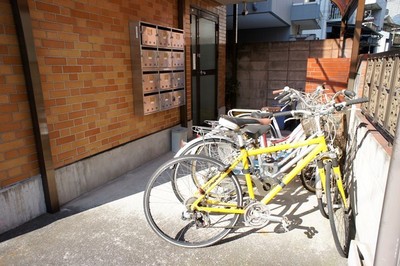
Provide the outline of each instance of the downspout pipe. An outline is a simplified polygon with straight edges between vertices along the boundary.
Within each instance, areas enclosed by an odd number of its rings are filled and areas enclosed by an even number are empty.
[[[177,0],[177,4],[178,10],[177,8],[178,16],[178,28],[184,30],[185,9],[185,0]],[[185,90],[185,99],[186,97],[185,103],[184,105],[180,107],[180,122],[181,126],[187,128],[188,126],[187,110],[187,106],[186,101],[187,103],[187,98],[186,96],[187,90]],[[184,48],[185,50],[185,55],[186,53],[186,48]]]
[[[231,63],[232,67],[232,82],[237,83],[237,64],[238,58],[237,54],[238,54],[237,50],[238,40],[238,4],[233,4],[233,23],[232,52],[232,59]],[[231,102],[232,106],[230,107],[234,108],[236,107],[237,99],[236,99],[238,91],[234,91],[234,93],[233,102]],[[234,88],[237,89],[235,84]]]
[[[43,187],[47,212],[53,213],[60,210],[58,195],[55,178],[55,174],[50,146],[49,134],[47,124],[44,102],[44,98],[41,83],[35,48],[31,21],[28,4],[27,0],[10,0],[18,39],[27,91],[28,99],[30,107],[32,122],[40,171]]]

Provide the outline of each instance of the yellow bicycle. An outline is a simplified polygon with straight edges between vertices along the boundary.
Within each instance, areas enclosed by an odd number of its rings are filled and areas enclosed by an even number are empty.
[[[323,186],[317,186],[317,197],[324,200],[319,201],[322,209],[327,209],[327,217],[329,217],[334,240],[339,253],[343,256],[347,256],[350,241],[349,222],[351,211],[350,201],[348,197],[348,184],[341,174],[336,151],[326,140],[324,133],[319,124],[321,116],[328,115],[347,106],[368,101],[366,98],[360,98],[341,103],[336,103],[322,106],[317,110],[310,111],[300,110],[277,113],[274,116],[285,116],[306,117],[313,120],[315,124],[315,133],[306,140],[287,144],[280,144],[264,148],[247,149],[242,136],[250,131],[257,133],[257,127],[253,126],[244,130],[247,121],[239,118],[221,117],[219,123],[224,126],[239,133],[238,144],[240,148],[240,154],[228,165],[215,159],[198,155],[191,155],[175,158],[162,165],[153,175],[149,181],[144,194],[144,209],[146,218],[151,228],[162,238],[172,244],[183,247],[203,247],[211,245],[225,237],[237,224],[241,215],[246,226],[250,226],[258,228],[265,226],[271,221],[280,222],[285,230],[289,229],[290,223],[285,216],[281,217],[272,215],[268,203],[304,169],[315,160],[317,167],[317,181]],[[263,154],[272,154],[291,149],[303,149],[303,158],[296,163],[288,172],[278,176],[276,183],[263,198],[257,197],[257,188],[253,187],[252,176],[253,166],[249,164],[250,158]],[[237,176],[244,176],[245,187],[242,179]]]

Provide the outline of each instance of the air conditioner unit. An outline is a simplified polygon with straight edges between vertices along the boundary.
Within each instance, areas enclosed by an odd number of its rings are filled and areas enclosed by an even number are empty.
[[[394,45],[399,45],[400,47],[400,32],[395,33],[393,34],[392,43]]]

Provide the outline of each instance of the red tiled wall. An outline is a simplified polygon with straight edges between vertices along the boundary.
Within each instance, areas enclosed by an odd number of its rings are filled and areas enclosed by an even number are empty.
[[[347,83],[349,75],[350,63],[350,58],[308,58],[307,65],[306,87],[305,89],[307,92],[314,91],[317,86],[325,82],[325,87],[332,92],[336,92],[343,89],[347,89]]]
[[[132,86],[132,69],[128,22],[136,20],[177,28],[178,24],[177,1],[161,0],[134,0],[76,1],[28,0],[36,52],[40,71],[53,160],[56,168],[61,167],[180,123],[180,112],[178,108],[146,116],[136,116],[134,112]],[[0,188],[24,179],[39,173],[28,104],[17,40],[9,0],[0,0],[0,67],[1,71],[0,116]],[[225,8],[209,0],[186,0],[185,19],[184,23],[186,46],[186,79],[188,118],[191,119],[190,75],[190,5],[208,10],[220,16],[219,81],[219,106],[223,105],[225,74],[225,32]]]
[[[39,173],[34,139],[26,87],[25,84],[16,31],[9,0],[0,0],[0,189],[4,187],[32,176]]]

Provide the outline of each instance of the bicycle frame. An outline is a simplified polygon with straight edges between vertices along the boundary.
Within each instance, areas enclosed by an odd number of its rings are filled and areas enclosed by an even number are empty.
[[[346,208],[347,202],[342,183],[341,173],[336,158],[329,155],[328,149],[324,135],[321,134],[313,138],[298,142],[277,145],[264,148],[259,148],[251,150],[247,150],[242,146],[241,153],[224,171],[208,180],[199,190],[196,196],[197,198],[191,206],[191,210],[218,213],[244,214],[243,206],[236,206],[236,204],[223,203],[216,200],[207,200],[208,205],[224,206],[230,208],[223,208],[204,206],[200,204],[208,193],[212,193],[212,190],[225,178],[242,162],[243,167],[241,169],[245,176],[245,180],[250,200],[254,200],[255,198],[248,161],[249,157],[255,156],[263,154],[309,146],[314,146],[302,160],[298,162],[296,166],[282,178],[280,183],[271,189],[260,202],[266,205],[307,166],[313,160],[321,161],[325,159],[331,159],[333,162],[333,172],[338,182],[338,188]],[[321,181],[323,190],[325,190],[325,183],[326,177],[323,163],[317,163],[318,170]]]

